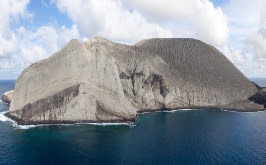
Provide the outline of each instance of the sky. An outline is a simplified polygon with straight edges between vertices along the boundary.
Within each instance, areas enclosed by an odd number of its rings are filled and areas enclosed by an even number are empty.
[[[195,38],[212,45],[218,49],[249,78],[266,77],[266,0],[0,0],[0,79],[16,79],[24,69],[34,62],[47,58],[61,49],[72,39],[77,39],[83,42],[93,37],[98,36],[105,38],[114,42],[118,42],[131,45],[141,40],[148,38]]]

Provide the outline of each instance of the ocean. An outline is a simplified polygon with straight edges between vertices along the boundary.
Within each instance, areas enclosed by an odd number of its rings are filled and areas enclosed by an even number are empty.
[[[256,83],[260,86],[262,87],[266,87],[266,78],[250,78],[250,80]]]
[[[8,111],[9,105],[0,102],[0,165],[27,165],[36,164],[40,165],[59,164],[64,164],[77,165],[82,164],[99,165],[122,164],[131,165],[141,164],[150,165],[193,164],[242,164],[240,165],[250,164],[254,165],[266,164],[266,111],[260,112],[231,112],[223,110],[204,109],[200,110],[183,110],[172,112],[160,112],[140,114],[140,121],[135,125],[103,124],[105,125],[93,124],[59,125],[25,126],[19,126],[10,120],[3,116],[4,112]],[[0,95],[14,87],[14,81],[0,81]]]

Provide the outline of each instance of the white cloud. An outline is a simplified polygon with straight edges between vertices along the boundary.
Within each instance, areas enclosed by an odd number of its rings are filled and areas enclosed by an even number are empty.
[[[72,25],[71,29],[64,26],[58,27],[50,25],[46,26],[42,26],[33,31],[25,29],[22,25],[16,29],[15,28],[11,29],[11,24],[14,22],[19,22],[20,18],[31,18],[33,14],[28,12],[27,7],[29,0],[4,0],[0,2],[1,9],[0,12],[0,21],[1,19],[0,28],[0,68],[2,71],[9,71],[16,74],[20,73],[23,69],[32,63],[40,60],[46,58],[60,49],[70,40],[74,38],[81,39],[77,25]]]
[[[12,27],[13,23],[19,23],[20,19],[27,19],[32,17],[34,13],[28,13],[27,6],[30,0],[4,0],[0,2],[1,9],[0,14],[0,73],[6,71],[16,75],[33,62],[46,58],[63,47],[71,38],[76,38],[82,41],[97,35],[118,42],[122,42],[132,44],[145,38],[164,37],[190,37],[202,40],[217,47],[242,71],[249,77],[266,77],[266,40],[266,1],[262,0],[231,0],[221,8],[219,7],[214,7],[210,0],[107,0],[51,0],[50,4],[42,2],[45,6],[55,4],[62,13],[66,13],[75,24],[68,28],[64,26],[57,26],[53,24],[45,23],[47,26],[42,26],[29,30],[22,26],[18,28]]]
[[[223,45],[227,43],[229,36],[229,31],[227,23],[227,17],[220,8],[215,8],[212,3],[208,0],[163,0],[128,0],[126,4],[131,8],[138,11],[142,13],[152,21],[170,24],[175,24],[175,21],[179,23],[171,29],[174,34],[178,36],[180,35],[180,31],[177,30],[180,28],[182,32],[185,29],[179,26],[185,26],[186,30],[186,35],[189,34],[189,36],[195,38],[200,39],[206,42],[217,45]]]
[[[261,29],[256,32],[248,34],[250,35],[244,40],[245,49],[244,50],[249,53],[248,55],[249,59],[249,63],[253,64],[252,65],[250,68],[254,73],[255,74],[250,76],[252,77],[266,77],[266,46],[265,48],[266,42],[266,29]]]
[[[246,38],[245,43],[247,47],[246,48],[248,51],[253,52],[254,58],[258,61],[266,61],[266,29],[260,29],[260,30],[254,33],[252,33]]]
[[[161,27],[156,23],[151,23],[146,20],[142,15],[135,11],[130,12],[130,11],[123,7],[123,5],[120,1],[116,0],[77,0],[69,1],[57,0],[56,3],[60,11],[66,13],[73,21],[79,25],[81,29],[88,37],[92,37],[98,35],[114,41],[129,43],[133,43],[140,40],[145,38],[158,37],[172,37],[171,32],[166,28]]]
[[[132,43],[146,38],[163,37],[183,37],[187,36],[199,39],[212,44],[219,45],[223,45],[227,43],[229,34],[226,17],[220,8],[215,8],[209,0],[163,0],[128,0],[124,1],[114,0],[77,0],[69,1],[57,0],[56,3],[60,11],[67,14],[72,20],[80,26],[82,31],[90,37],[97,35],[99,35],[114,41],[120,41],[128,43]]]
[[[233,63],[237,66],[239,70],[245,73],[247,74],[245,75],[250,75],[252,70],[249,69],[253,67],[253,63],[250,63],[250,58],[249,60],[250,55],[246,52],[241,51],[234,48],[230,46],[225,46],[221,48],[220,47],[221,52]]]
[[[17,29],[18,33],[19,38],[20,37],[22,49],[30,45],[37,45],[41,47],[47,51],[47,53],[54,53],[60,49],[68,42],[73,38],[77,39],[81,39],[81,37],[79,33],[79,28],[78,30],[77,25],[73,24],[71,28],[67,28],[64,26],[59,27],[55,27],[51,25],[47,26],[43,26],[39,27],[36,31],[31,31],[27,30],[23,27],[21,27]]]
[[[163,21],[171,19],[175,19],[177,18],[181,19],[188,16],[193,16],[195,12],[195,9],[198,9],[202,2],[201,1],[193,0],[166,0],[162,1],[158,0],[144,0],[146,1],[140,0],[127,0],[126,3],[127,7],[131,8],[131,9],[140,11],[142,13],[151,19],[155,21]]]
[[[4,37],[8,37],[8,34],[12,33],[11,32],[9,28],[9,23],[10,25],[11,19],[19,20],[17,19],[20,17],[25,17],[27,14],[26,9],[27,5],[29,2],[29,0],[9,0],[7,1],[0,1],[1,10],[0,11],[0,18],[1,22],[0,27],[0,31],[1,33],[8,32],[6,36]],[[4,36],[3,33],[2,35]]]
[[[0,21],[1,19],[0,28],[0,57],[3,56],[5,56],[11,53],[16,49],[17,39],[15,35],[12,31],[9,26],[10,26],[11,20],[18,20],[20,16],[21,17],[25,17],[27,15],[26,8],[26,7],[29,2],[29,0],[21,0],[19,1],[15,0],[11,0],[5,1],[7,0],[3,0],[1,1],[0,2],[1,9],[0,12]]]
[[[64,26],[59,27],[55,27],[50,25],[51,26],[43,26],[39,27],[36,31],[31,31],[27,30],[22,26],[17,29],[17,33],[18,43],[17,48],[18,46],[18,51],[9,56],[11,56],[10,62],[15,58],[20,58],[18,66],[26,67],[32,63],[48,57],[54,53],[59,50],[68,42],[72,39],[74,38],[79,39],[81,39],[79,32],[79,31],[76,25],[72,25],[72,27],[68,29]]]
[[[266,47],[265,49],[266,41],[266,10],[265,12],[266,2],[263,0],[231,0],[222,10],[227,14],[229,22],[231,42],[230,43],[231,51],[222,50],[227,57],[242,71],[249,77],[266,77]]]
[[[1,73],[8,72],[12,72],[12,76],[17,75],[26,67],[32,63],[48,57],[60,49],[69,41],[74,38],[81,39],[77,25],[73,24],[71,28],[67,28],[64,26],[59,27],[50,25],[38,27],[36,30],[31,30],[25,29],[22,25],[17,29],[13,27],[11,30],[11,24],[14,22],[19,22],[20,19],[31,18],[33,14],[28,12],[27,7],[29,0],[10,0],[6,1],[0,1],[1,10],[0,11],[0,21],[1,19],[0,28],[0,65]]]
[[[227,56],[227,58],[237,66],[239,70],[243,72],[247,77],[266,77],[265,71],[266,69],[266,61],[264,57],[264,60],[257,60],[252,53],[254,53],[247,50],[246,51],[242,50],[238,50],[232,47],[224,46],[226,47],[221,48],[222,53]]]

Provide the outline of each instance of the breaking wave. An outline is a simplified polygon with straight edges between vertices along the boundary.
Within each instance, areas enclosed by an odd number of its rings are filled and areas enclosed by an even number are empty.
[[[143,114],[152,113],[156,112],[156,113],[160,112],[165,113],[172,113],[180,111],[193,111],[196,109],[179,109],[175,110],[161,110],[155,111],[145,112],[141,112],[137,114]]]
[[[0,121],[5,122],[10,122],[14,123],[16,122],[12,120],[4,115],[4,114],[8,112],[9,111],[3,111],[5,112],[0,112]]]
[[[161,112],[168,113],[174,113],[180,111],[194,111],[196,109],[177,109],[177,110],[163,111]]]
[[[238,112],[236,111],[228,110],[224,109],[220,109],[221,111],[228,112]]]
[[[4,114],[8,112],[9,111],[3,111],[5,112],[0,112],[0,121],[4,122],[5,123],[10,124],[16,129],[28,129],[34,127],[34,125],[24,125],[26,126],[22,125],[19,125],[13,120],[5,116]]]
[[[83,125],[81,124],[92,125],[107,126],[118,126],[122,125],[129,126],[135,126],[135,123],[77,123],[74,125],[79,124]]]
[[[78,125],[76,126],[85,125],[90,125],[107,126],[118,126],[123,125],[133,127],[135,126],[135,123],[82,123],[66,124],[45,124],[29,125],[19,125],[13,120],[5,116],[4,114],[8,112],[9,111],[3,111],[5,112],[0,112],[0,121],[10,124],[12,124],[12,126],[16,129],[28,129],[36,127],[51,126],[59,125],[60,126],[73,126]]]
[[[0,99],[0,101],[1,103],[9,105],[9,104],[2,101],[2,99]]]

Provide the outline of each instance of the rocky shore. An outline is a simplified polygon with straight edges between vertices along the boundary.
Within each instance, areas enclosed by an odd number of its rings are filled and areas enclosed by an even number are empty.
[[[69,124],[86,123],[103,123],[103,121],[93,120],[82,120],[78,121],[66,120],[62,120],[58,121],[54,120],[50,120],[34,121],[29,121],[21,120],[21,119],[16,117],[12,115],[8,112],[4,114],[4,115],[9,118],[16,122],[19,125],[36,125],[47,124],[51,125],[56,124]],[[139,118],[138,116],[133,120],[118,120],[120,121],[114,120],[105,120],[104,123],[121,123],[134,124],[138,122]]]
[[[230,105],[218,107],[189,107],[177,107],[174,109],[165,108],[157,109],[146,109],[138,110],[137,114],[145,113],[160,112],[168,111],[172,111],[188,109],[194,110],[207,109],[216,109],[220,110],[223,109],[228,111],[241,112],[253,112],[262,111],[266,110],[266,93],[265,88],[261,88],[261,90],[257,94],[250,97],[249,100],[243,101],[236,103],[233,104],[235,105]],[[101,123],[104,121],[94,120],[83,120],[77,121],[65,120],[59,121],[53,120],[33,121],[26,121],[16,117],[7,112],[4,115],[9,118],[15,121],[16,121],[17,124],[22,125],[29,125],[50,124],[66,124],[87,123]],[[137,123],[139,119],[138,115],[137,115],[135,119],[129,120],[118,120],[120,121],[114,120],[105,120],[104,123],[122,123],[135,124]],[[262,107],[257,104],[264,105],[264,108],[260,108]],[[10,91],[5,93],[12,93],[13,91],[14,90]],[[255,103],[253,103],[249,102],[251,101]],[[7,102],[5,103],[9,103],[11,102]]]
[[[126,124],[124,123],[131,124],[135,124],[138,122],[139,118],[139,116],[137,115],[144,113],[163,112],[167,111],[172,112],[170,111],[187,110],[185,109],[194,110],[208,109],[219,110],[224,110],[236,112],[254,112],[265,111],[266,109],[266,108],[262,108],[258,109],[254,108],[247,108],[239,109],[229,108],[223,107],[225,108],[213,107],[181,107],[183,108],[171,109],[155,109],[149,110],[138,110],[136,118],[132,120],[118,120],[120,121],[114,120],[105,120],[104,123],[121,123]],[[68,124],[87,123],[103,123],[103,121],[95,120],[83,120],[77,121],[67,120],[55,121],[57,120],[52,120],[32,121],[28,121],[22,120],[12,115],[8,112],[4,114],[7,117],[13,120],[19,125],[31,125],[50,124],[50,125],[57,124]]]
[[[174,109],[165,108],[157,109],[142,109],[137,111],[138,114],[147,113],[157,112],[172,111],[188,109],[194,110],[207,109],[214,109],[231,111],[238,112],[253,112],[262,111],[266,110],[266,88],[260,88],[260,91],[246,100],[231,104],[232,105],[220,106],[196,107],[197,106],[190,107],[177,107]],[[29,125],[50,124],[66,124],[87,123],[101,123],[104,121],[96,120],[81,120],[77,121],[67,120],[62,120],[58,121],[54,120],[30,121],[26,121],[16,117],[7,112],[4,115],[9,118],[15,121],[16,121],[17,124],[22,125]],[[130,120],[105,120],[104,123],[122,123],[135,124],[137,123],[139,119],[138,115],[134,119]],[[10,103],[11,101],[10,94],[12,94],[13,90],[5,93],[3,96],[3,98],[5,94],[5,97],[9,96],[9,101],[5,103]],[[260,105],[264,105],[263,109]]]

